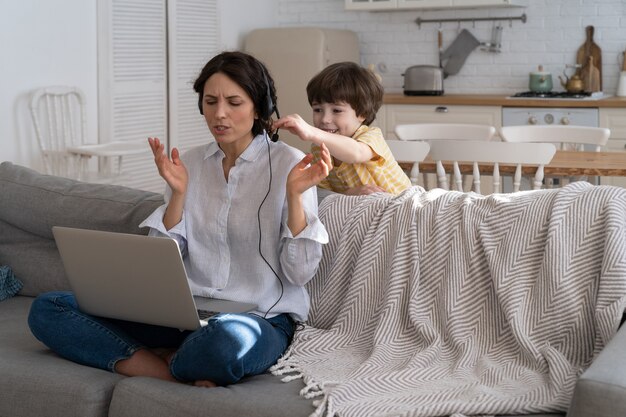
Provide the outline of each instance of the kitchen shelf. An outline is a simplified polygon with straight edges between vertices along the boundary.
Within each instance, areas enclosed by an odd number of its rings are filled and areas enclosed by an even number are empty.
[[[526,4],[522,2],[524,0],[345,0],[345,10],[352,10],[381,11],[406,10],[420,10],[453,9],[480,8],[499,8],[526,7]]]

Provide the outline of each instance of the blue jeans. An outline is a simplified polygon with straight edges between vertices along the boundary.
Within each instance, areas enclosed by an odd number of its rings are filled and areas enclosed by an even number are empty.
[[[267,319],[254,314],[220,314],[210,318],[207,325],[194,331],[182,331],[171,328],[92,316],[79,310],[72,292],[52,292],[39,295],[32,304],[28,320],[30,328],[36,338],[60,355],[74,362],[114,372],[116,362],[128,358],[137,350],[145,348],[172,348],[177,350],[171,361],[170,372],[177,379],[183,382],[191,382],[199,380],[209,380],[219,385],[228,385],[236,382],[245,376],[264,373],[284,353],[294,335],[294,323],[286,313]]]

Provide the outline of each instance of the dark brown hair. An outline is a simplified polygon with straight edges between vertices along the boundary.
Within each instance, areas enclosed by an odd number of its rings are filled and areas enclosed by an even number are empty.
[[[240,86],[246,92],[253,102],[258,118],[254,121],[252,132],[255,136],[261,134],[264,130],[271,135],[272,131],[271,127],[272,123],[271,117],[273,109],[267,97],[268,85],[272,101],[275,105],[277,100],[274,82],[272,78],[264,64],[252,56],[242,52],[235,51],[220,53],[208,61],[195,81],[193,87],[199,96],[198,105],[202,114],[202,103],[205,83],[214,73],[223,73]]]
[[[353,62],[340,62],[329,66],[325,68],[309,81],[307,88],[307,93],[309,104],[318,103],[333,103],[344,102],[348,104],[354,109],[357,116],[365,118],[364,124],[369,125],[375,120],[376,114],[382,104],[384,89],[373,73],[373,72]]]

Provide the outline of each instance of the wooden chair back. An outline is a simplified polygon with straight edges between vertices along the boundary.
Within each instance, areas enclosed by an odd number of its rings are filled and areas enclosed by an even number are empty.
[[[480,164],[492,165],[493,193],[501,193],[499,164],[511,164],[516,165],[513,182],[513,192],[519,192],[523,166],[536,166],[532,188],[541,189],[543,178],[543,166],[550,162],[556,152],[556,148],[553,144],[541,143],[516,143],[458,140],[430,141],[430,158],[436,161],[438,183],[441,188],[449,189],[447,176],[444,166],[444,162],[451,162],[453,179],[456,191],[472,191],[463,189],[463,181],[458,162],[468,162],[473,164],[473,185],[472,190],[481,194],[480,184],[481,180]]]
[[[491,141],[496,133],[495,127],[487,125],[456,123],[416,123],[414,124],[404,124],[396,125],[394,129],[395,134],[400,140],[407,141],[428,141],[430,142],[442,140],[461,140],[484,141]],[[419,164],[414,162],[409,177],[414,185],[418,184],[419,180]],[[424,174],[423,185],[428,188],[428,174]]]

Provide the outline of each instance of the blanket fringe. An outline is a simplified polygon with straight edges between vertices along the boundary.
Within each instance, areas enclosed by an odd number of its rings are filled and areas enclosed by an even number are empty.
[[[308,417],[336,417],[336,412],[333,410],[332,399],[325,395],[323,399],[314,401],[313,405],[317,407],[315,411]]]
[[[293,375],[287,376],[281,379],[281,381],[285,382],[289,382],[297,379],[301,379],[303,378],[303,374],[302,373],[298,373]]]
[[[302,371],[301,367],[291,359],[291,352],[289,349],[269,370],[273,375],[280,376],[284,376],[280,381],[289,382],[298,379],[302,379],[305,385],[299,392],[300,396],[307,399],[321,398],[311,401],[316,410],[308,417],[334,417],[336,413],[329,408],[329,400],[327,394],[324,390],[324,385],[329,384],[320,384],[315,381],[308,380]]]

